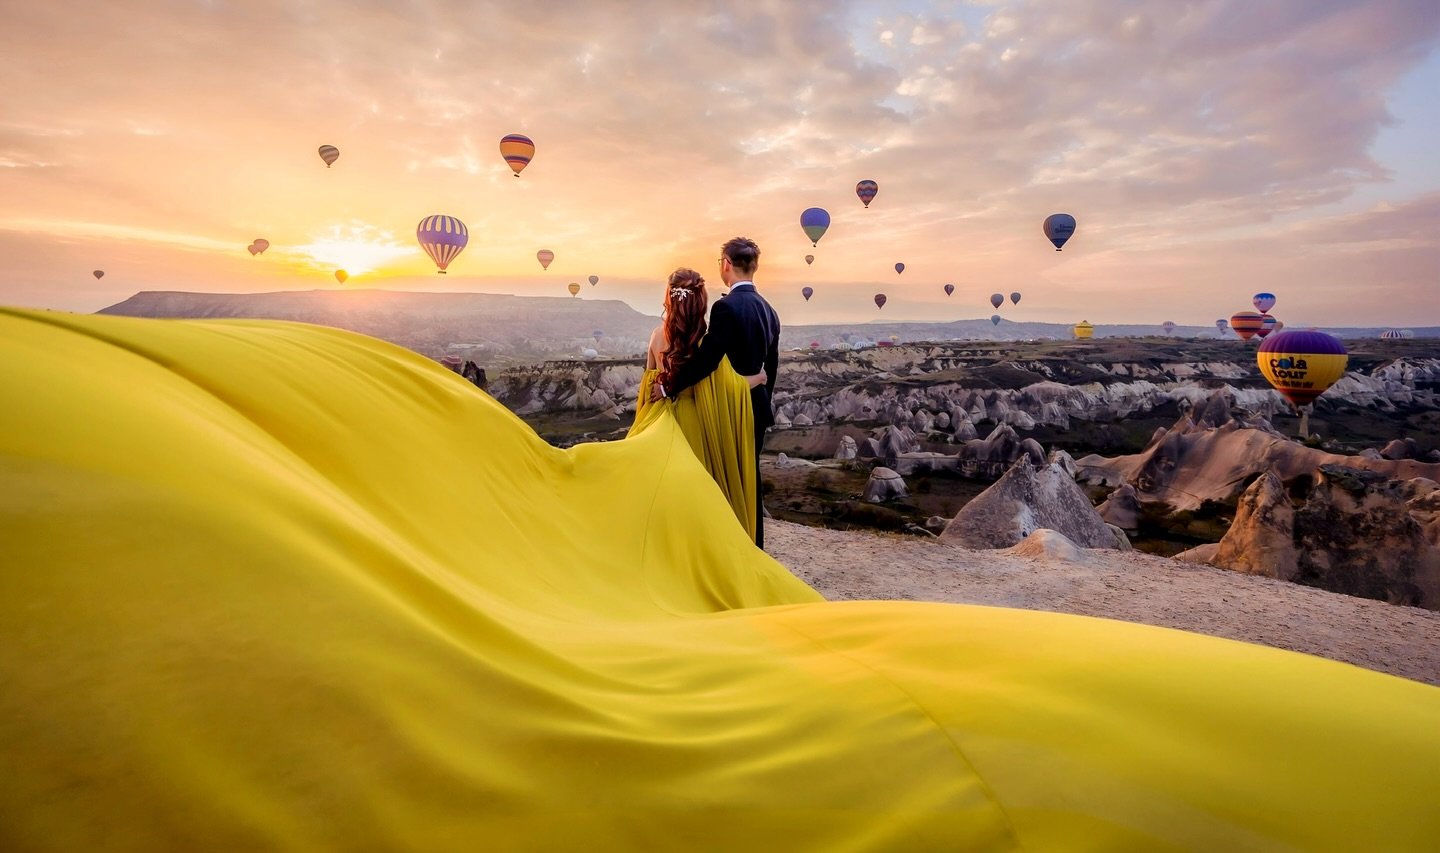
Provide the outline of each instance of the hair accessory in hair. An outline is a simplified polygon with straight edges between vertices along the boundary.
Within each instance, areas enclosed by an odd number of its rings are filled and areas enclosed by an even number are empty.
[[[685,288],[679,287],[672,287],[670,290],[670,294],[673,299],[681,300],[682,301],[690,295],[691,291]]]

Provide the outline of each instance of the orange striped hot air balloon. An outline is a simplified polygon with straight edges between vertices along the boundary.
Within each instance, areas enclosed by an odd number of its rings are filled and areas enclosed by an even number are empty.
[[[549,265],[553,262],[555,255],[553,251],[546,249],[542,249],[537,252],[536,257],[544,270],[548,270]]]
[[[1230,327],[1243,339],[1248,341],[1252,338],[1263,328],[1264,316],[1260,313],[1248,311],[1244,311],[1234,314],[1230,319]]]
[[[340,154],[339,149],[333,145],[326,144],[319,147],[318,154],[325,163],[328,169],[337,160]]]
[[[499,146],[501,154],[518,179],[520,174],[532,160],[535,152],[535,145],[529,137],[521,134],[509,134],[502,138]]]

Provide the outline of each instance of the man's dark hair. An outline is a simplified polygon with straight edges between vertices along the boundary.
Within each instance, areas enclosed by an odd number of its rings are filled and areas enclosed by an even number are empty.
[[[758,267],[760,251],[755,242],[747,238],[737,237],[726,242],[722,247],[722,255],[729,259],[733,267],[740,273],[744,275],[753,275]]]

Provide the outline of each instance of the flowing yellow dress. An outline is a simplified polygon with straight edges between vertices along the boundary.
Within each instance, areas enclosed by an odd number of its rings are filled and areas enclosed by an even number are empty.
[[[626,438],[635,437],[658,423],[665,412],[669,412],[694,452],[719,487],[748,536],[754,541],[757,497],[755,480],[758,475],[755,463],[753,405],[747,380],[736,372],[726,356],[712,374],[673,398],[651,403],[650,393],[659,371],[652,368],[644,372],[638,398],[635,420]]]
[[[827,602],[748,541],[668,410],[633,440],[554,449],[495,401],[438,364],[397,347],[338,330],[265,321],[164,321],[0,309],[0,850],[121,850],[1436,850],[1440,829],[1440,689],[1304,655],[1152,627],[1045,612],[905,602]]]

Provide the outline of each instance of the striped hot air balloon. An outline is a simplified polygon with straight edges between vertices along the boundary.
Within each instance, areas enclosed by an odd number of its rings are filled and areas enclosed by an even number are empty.
[[[1262,343],[1257,352],[1257,363],[1262,373],[1275,389],[1297,408],[1310,404],[1343,376],[1348,362],[1348,351],[1337,338],[1323,332],[1296,330],[1276,333]]]
[[[1413,330],[1390,329],[1381,332],[1379,336],[1382,339],[1393,340],[1414,338],[1414,334]]]
[[[449,263],[455,259],[468,244],[468,227],[456,217],[438,214],[429,216],[422,220],[417,228],[417,238],[421,246],[437,265],[439,274],[445,274]]]
[[[318,152],[319,156],[326,163],[327,169],[338,159],[340,152],[336,146],[326,144],[319,147]]]
[[[536,257],[544,270],[548,270],[549,265],[553,262],[555,255],[553,251],[546,249],[542,249],[537,252]]]
[[[1093,338],[1094,330],[1093,326],[1087,321],[1082,321],[1074,326],[1072,331],[1076,339],[1084,340]]]
[[[598,285],[599,280],[600,280],[598,275],[593,275],[593,274],[588,277],[588,281],[592,287]]]
[[[1163,330],[1166,335],[1170,335],[1177,326],[1173,321],[1168,320],[1161,324]]]
[[[508,134],[501,139],[499,147],[501,154],[518,179],[520,174],[532,160],[535,152],[535,145],[529,137],[521,134]]]
[[[1263,315],[1255,312],[1243,311],[1235,314],[1230,318],[1229,325],[1241,338],[1248,341],[1263,327]]]
[[[1267,314],[1263,316],[1261,328],[1255,334],[1262,339],[1274,332],[1279,331],[1280,322],[1271,315]]]
[[[857,183],[855,190],[856,194],[867,208],[876,196],[878,192],[878,184],[872,180],[866,179]]]

